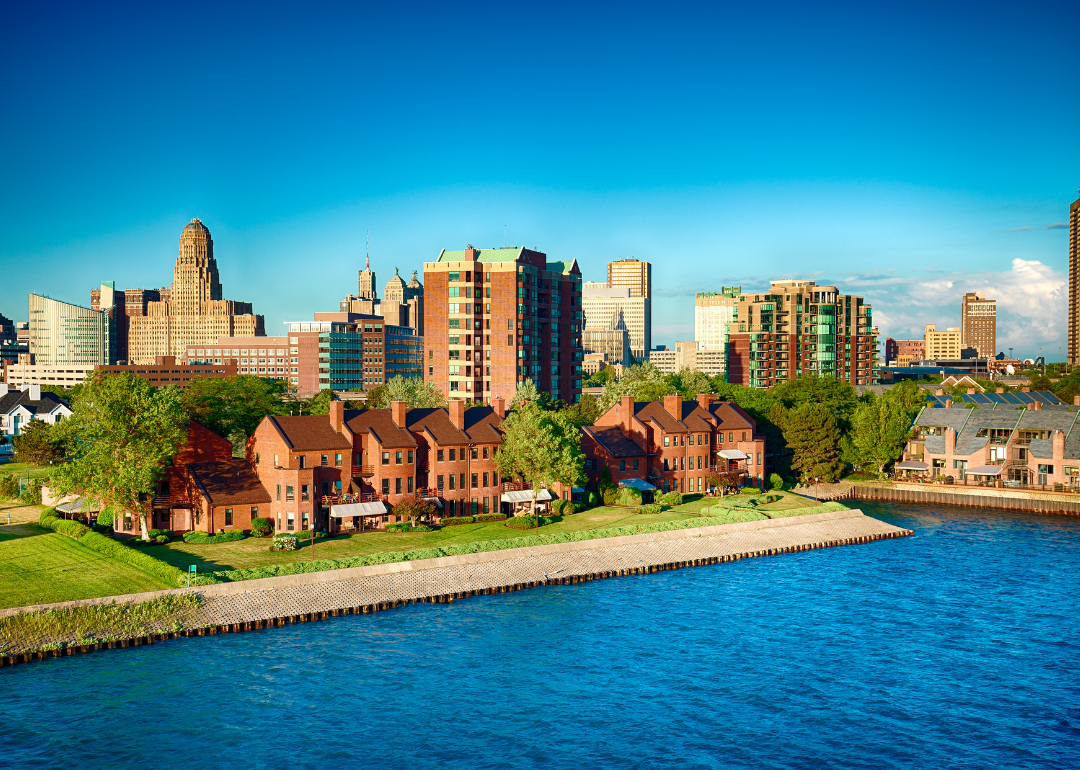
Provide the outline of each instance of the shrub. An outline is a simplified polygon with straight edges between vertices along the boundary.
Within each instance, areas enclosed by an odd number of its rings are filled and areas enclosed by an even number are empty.
[[[515,529],[533,529],[537,528],[537,517],[531,513],[523,516],[515,517],[506,520],[505,526]],[[540,526],[544,526],[551,523],[553,520],[540,516]]]
[[[637,512],[640,514],[649,514],[653,515],[658,514],[662,511],[662,505],[654,503],[652,504],[644,504],[637,507]]]
[[[393,506],[392,511],[395,515],[399,515],[403,517],[405,521],[433,517],[436,511],[435,505],[431,502],[415,499],[410,499],[398,503]]]
[[[111,528],[113,524],[113,513],[110,507],[107,506],[97,514],[97,524],[98,526]]]
[[[451,526],[472,523],[477,519],[473,516],[459,516],[457,517],[443,517],[441,520],[441,524]]]
[[[616,489],[606,488],[602,492],[602,499],[605,506],[615,505],[616,500]]]
[[[659,501],[662,505],[673,506],[682,505],[684,501],[684,497],[683,494],[676,491],[671,491],[660,496]]]
[[[770,474],[769,481],[770,485],[773,490],[782,490],[784,485],[783,478],[779,474],[774,472]]]
[[[553,515],[565,516],[574,514],[577,509],[574,503],[569,500],[554,500],[551,504],[551,511]]]
[[[50,527],[57,533],[77,540],[90,531],[88,527],[78,522],[57,518],[52,520]]]
[[[0,476],[0,498],[5,499],[13,499],[19,496],[19,483],[16,477],[8,475]]]
[[[600,498],[597,493],[592,491],[587,491],[585,497],[584,504],[588,507],[597,507],[600,503]]]
[[[616,493],[615,502],[617,504],[632,507],[636,507],[642,504],[642,495],[640,491],[632,487],[620,487]]]
[[[169,538],[164,535],[157,535],[154,539],[157,543],[161,544],[165,544],[169,542]]]
[[[270,519],[262,517],[257,517],[252,519],[251,524],[251,534],[255,537],[266,537],[272,532],[272,523]]]
[[[20,500],[26,505],[38,505],[42,504],[42,498],[41,489],[44,483],[40,480],[30,481],[28,486],[25,488],[20,496]]]
[[[760,494],[761,490],[755,487],[745,487],[741,490],[741,494],[748,495],[755,495]]]
[[[401,522],[388,525],[386,530],[393,532],[417,532],[432,531],[433,528],[423,523],[409,522]]]
[[[474,517],[476,522],[486,522],[503,521],[508,517],[504,514],[482,514]]]
[[[298,543],[298,539],[294,534],[288,533],[274,534],[273,541],[273,549],[281,551],[293,551],[297,549]]]
[[[45,520],[50,519],[57,519],[57,512],[55,507],[44,508],[39,516],[39,524],[44,527],[50,527],[50,524]]]
[[[227,532],[223,532],[212,536],[202,532],[192,531],[184,533],[183,537],[184,543],[199,544],[213,544],[241,540],[246,538],[245,533],[239,529]]]

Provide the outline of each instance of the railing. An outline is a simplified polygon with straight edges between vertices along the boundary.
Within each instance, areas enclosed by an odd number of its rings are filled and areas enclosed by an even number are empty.
[[[373,465],[352,465],[352,475],[356,476],[367,477],[373,476],[375,473],[375,469]]]
[[[512,491],[519,491],[531,489],[531,485],[526,484],[522,482],[502,482],[499,488],[501,492]]]
[[[349,494],[322,496],[321,501],[324,507],[341,504],[351,504],[367,502],[386,502],[386,498],[377,493],[362,493],[360,494]]]
[[[415,495],[417,499],[432,497],[441,497],[441,490],[434,488],[417,488]]]
[[[1000,488],[1053,493],[1080,494],[1080,481],[1074,481],[1067,484],[1030,484],[1017,480],[1003,479],[1001,488],[997,486],[998,477],[991,477],[988,481],[981,477],[969,476],[963,480],[957,479],[948,482],[921,480],[914,478],[899,477],[894,474],[892,480],[897,482],[918,484],[927,486],[977,488]]]

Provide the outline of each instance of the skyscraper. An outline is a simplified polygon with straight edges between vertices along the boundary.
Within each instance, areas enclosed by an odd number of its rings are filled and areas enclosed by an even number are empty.
[[[1071,367],[1080,364],[1080,197],[1070,205],[1069,276],[1068,361]]]
[[[380,305],[381,314],[389,324],[412,327],[419,335],[423,336],[423,298],[424,286],[418,281],[416,270],[412,278],[407,284],[399,275],[395,268],[395,274],[388,282],[384,290],[384,297]]]
[[[522,381],[532,378],[538,390],[570,403],[576,402],[581,392],[581,327],[582,323],[580,271],[575,260],[550,262],[544,253],[520,247],[476,249],[470,245],[463,250],[442,251],[436,261],[425,263],[424,375],[449,397],[485,402],[497,397],[511,399]]]
[[[631,332],[631,347],[634,358],[645,359],[651,346],[651,263],[631,258],[608,262],[608,275],[607,286],[612,289],[628,289],[630,298],[643,300],[640,304],[642,316],[640,333]]]
[[[146,315],[128,315],[128,359],[131,364],[153,363],[156,356],[174,356],[178,359],[185,359],[189,345],[211,345],[224,336],[264,336],[264,317],[253,314],[251,303],[223,300],[210,230],[197,219],[193,219],[183,230],[179,242],[179,253],[174,270],[174,279],[167,299],[146,302]]]
[[[115,326],[108,311],[98,311],[30,293],[28,301],[29,319],[29,351],[33,363],[39,366],[67,365],[92,369],[94,365],[115,364]],[[111,297],[102,303],[112,310]]]
[[[996,353],[996,300],[987,300],[984,294],[970,292],[963,295],[962,306],[961,342],[963,348],[974,348],[978,358],[993,358]]]
[[[651,345],[651,331],[649,323],[649,310],[651,299],[644,297],[631,295],[631,288],[626,286],[611,287],[605,282],[586,282],[583,287],[582,302],[585,328],[591,331],[623,330],[627,334],[631,357],[645,360]],[[587,348],[586,353],[603,353],[607,350]],[[589,335],[590,340],[601,339],[596,335]]]
[[[737,319],[737,314],[741,287],[723,287],[721,292],[704,292],[695,294],[695,339],[698,351],[712,351],[719,352],[719,357],[712,357],[714,365],[718,363],[722,372],[727,343],[728,325]]]

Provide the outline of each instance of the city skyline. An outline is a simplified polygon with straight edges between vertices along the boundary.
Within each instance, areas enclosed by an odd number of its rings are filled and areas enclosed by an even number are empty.
[[[14,9],[0,60],[10,74],[6,107],[20,119],[0,122],[6,182],[1,186],[0,313],[21,321],[30,291],[84,305],[86,288],[113,279],[119,287],[161,287],[178,225],[198,216],[216,233],[222,283],[265,313],[268,331],[314,310],[330,311],[353,288],[370,229],[373,270],[386,277],[398,266],[406,276],[446,248],[522,245],[580,265],[584,281],[604,281],[608,261],[634,257],[654,264],[653,342],[666,345],[693,335],[693,293],[738,284],[751,291],[790,277],[838,285],[873,304],[882,337],[915,337],[924,324],[957,325],[957,301],[970,291],[999,297],[998,347],[1026,355],[1063,355],[1067,325],[1068,209],[1080,180],[1080,104],[1069,96],[1080,53],[1069,34],[1080,22],[1075,3],[957,7],[916,10],[819,6],[802,8],[690,7],[664,17],[627,5],[614,15],[595,5],[570,17],[561,9],[432,9],[406,20],[396,8],[360,8],[308,14],[289,8],[252,20],[235,10],[208,10],[196,41],[182,24],[154,9],[132,8],[122,20],[75,6],[55,15],[31,6]],[[557,55],[507,58],[496,72],[467,55],[445,57],[446,41],[495,40],[510,25],[516,44]],[[666,57],[626,57],[626,50],[661,50]],[[196,92],[200,109],[175,109]],[[495,113],[522,114],[520,120],[495,122]]]

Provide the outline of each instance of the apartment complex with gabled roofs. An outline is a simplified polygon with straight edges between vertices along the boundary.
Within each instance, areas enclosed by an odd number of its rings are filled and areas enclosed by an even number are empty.
[[[718,401],[710,394],[699,394],[695,401],[684,401],[680,395],[666,395],[662,401],[635,402],[632,396],[624,396],[591,425],[583,428],[582,449],[586,456],[586,473],[593,488],[606,464],[614,481],[641,479],[666,492],[698,493],[707,490],[706,476],[712,471],[745,472],[747,480],[760,484],[765,480],[765,437],[757,433],[755,420],[733,402]]]

